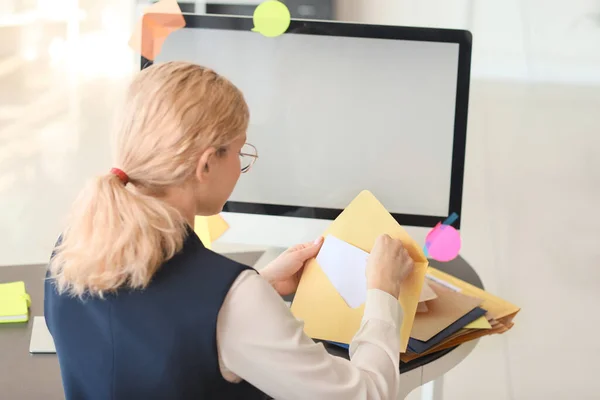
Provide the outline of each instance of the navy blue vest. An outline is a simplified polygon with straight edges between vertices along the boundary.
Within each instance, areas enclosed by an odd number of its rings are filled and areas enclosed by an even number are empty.
[[[265,399],[265,395],[248,383],[233,384],[226,381],[220,374],[216,341],[216,326],[218,314],[228,290],[240,273],[250,267],[236,263],[205,248],[191,229],[182,251],[162,266],[146,289],[137,291],[121,290],[102,299],[87,297],[84,301],[57,293],[51,281],[45,280],[45,317],[56,346],[66,399],[104,400],[167,399]]]

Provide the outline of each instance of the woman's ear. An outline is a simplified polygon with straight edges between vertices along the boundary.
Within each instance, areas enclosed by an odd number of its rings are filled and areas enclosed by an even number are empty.
[[[196,169],[196,175],[197,179],[201,182],[205,182],[208,180],[212,165],[211,164],[214,160],[214,155],[217,149],[211,147],[204,151],[198,161]]]

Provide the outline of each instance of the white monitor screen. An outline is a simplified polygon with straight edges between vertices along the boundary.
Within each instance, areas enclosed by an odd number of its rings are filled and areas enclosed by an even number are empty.
[[[295,34],[286,34],[276,38],[267,38],[256,32],[197,28],[177,30],[167,38],[156,61],[186,60],[212,68],[229,79],[243,91],[252,113],[247,140],[258,148],[259,158],[249,173],[242,176],[232,196],[231,201],[282,205],[343,209],[362,190],[369,189],[391,213],[448,216],[459,54],[459,43],[446,43]]]

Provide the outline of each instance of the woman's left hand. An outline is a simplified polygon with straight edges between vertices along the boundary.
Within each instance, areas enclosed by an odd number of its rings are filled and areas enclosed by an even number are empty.
[[[305,243],[294,246],[288,249],[278,257],[262,269],[260,273],[275,289],[281,296],[283,296],[295,293],[299,283],[303,268],[307,260],[316,257],[323,243],[322,237],[313,242]]]

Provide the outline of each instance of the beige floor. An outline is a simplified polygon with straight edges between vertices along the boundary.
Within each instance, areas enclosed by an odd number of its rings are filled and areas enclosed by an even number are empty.
[[[600,196],[600,4],[591,1],[529,0],[497,0],[477,2],[465,0],[378,0],[348,12],[348,18],[369,22],[466,28],[474,33],[473,74],[463,215],[463,255],[476,267],[489,290],[523,307],[514,329],[505,335],[483,339],[469,358],[445,376],[444,398],[455,400],[551,400],[600,398],[600,385],[594,365],[600,356],[600,345],[596,339],[600,323],[595,307],[600,301],[600,218],[597,213]],[[0,265],[44,263],[69,202],[88,176],[110,167],[107,139],[118,98],[130,72],[136,68],[126,44],[134,9],[117,0],[106,1],[80,0],[81,14],[67,8],[55,12],[54,21],[39,21],[39,15],[23,13],[17,18],[0,14],[0,244]]]

